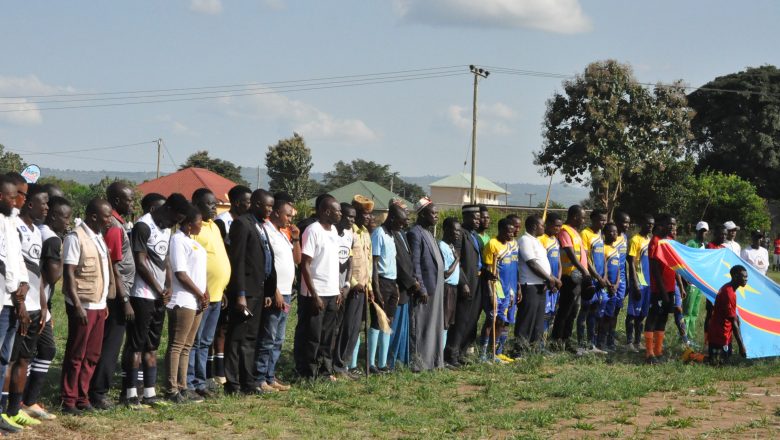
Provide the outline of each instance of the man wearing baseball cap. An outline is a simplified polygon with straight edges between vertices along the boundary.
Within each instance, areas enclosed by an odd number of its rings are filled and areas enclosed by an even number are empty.
[[[736,237],[737,233],[741,228],[732,221],[728,221],[723,224],[727,231],[727,237],[724,243],[724,247],[730,249],[737,255],[741,255],[741,248],[740,244],[736,241]]]
[[[683,301],[684,322],[689,340],[693,341],[695,338],[695,327],[698,320],[702,294],[700,290],[692,284],[687,284],[686,290],[687,294]],[[705,243],[709,232],[709,227],[708,223],[704,221],[699,221],[696,226],[696,237],[687,241],[686,246],[698,249],[704,248]]]

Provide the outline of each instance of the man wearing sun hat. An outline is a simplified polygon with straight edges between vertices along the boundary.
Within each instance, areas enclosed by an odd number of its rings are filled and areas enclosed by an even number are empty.
[[[726,240],[723,244],[725,248],[731,249],[736,255],[741,255],[741,248],[740,244],[736,241],[736,237],[740,227],[732,221],[728,221],[723,224],[727,231],[727,236]]]

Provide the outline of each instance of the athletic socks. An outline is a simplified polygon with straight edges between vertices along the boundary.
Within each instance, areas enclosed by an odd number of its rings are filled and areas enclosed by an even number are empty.
[[[143,378],[144,390],[144,394],[146,394],[146,389],[150,388],[154,389],[157,379],[157,366],[148,366],[144,365],[143,368],[144,377]]]
[[[376,366],[376,355],[378,346],[378,342],[380,330],[372,328],[369,328],[368,337],[369,366]]]
[[[136,368],[130,368],[125,370],[125,374],[123,378],[123,389],[125,390],[127,398],[137,397],[136,381],[138,374],[139,370]]]
[[[675,311],[674,316],[676,327],[677,325],[679,335],[684,344],[688,345],[688,339],[686,326],[683,314],[679,311]]]
[[[490,338],[486,336],[482,336],[484,337],[480,337],[480,350],[481,358],[486,360],[487,356],[488,345]]]
[[[639,344],[644,330],[644,318],[640,316],[634,318],[635,320],[635,333],[634,340],[635,344]]]
[[[353,350],[352,356],[350,364],[348,368],[351,370],[352,369],[356,369],[358,365],[358,361],[359,351],[361,339],[359,335],[357,341]]]
[[[646,357],[649,359],[655,357],[654,348],[654,333],[650,331],[646,331],[648,332],[644,332],[645,341]]]
[[[382,332],[380,332],[378,344],[379,354],[377,362],[379,368],[383,368],[383,369],[387,367],[387,359],[389,350],[390,342],[390,334]]]
[[[214,376],[219,377],[225,377],[224,357],[224,353],[215,353],[214,360],[212,368]]]
[[[508,338],[508,330],[504,329],[501,332],[500,336],[498,338],[497,343],[496,354],[502,354],[506,342]]]
[[[663,344],[665,335],[665,331],[655,331],[654,334],[654,352],[656,357],[659,357],[663,355]]]
[[[634,326],[634,317],[629,315],[626,315],[625,322],[626,340],[626,344],[629,344],[633,342]]]
[[[46,375],[52,360],[43,360],[36,358],[30,363],[29,373],[25,389],[23,401],[29,406],[37,403],[44,385]]]
[[[215,356],[211,354],[210,353],[207,357],[206,370],[206,378],[209,379],[213,377],[213,367]]]
[[[12,416],[16,416],[19,411],[22,397],[22,393],[10,393],[8,397],[8,406],[6,412],[7,415]]]

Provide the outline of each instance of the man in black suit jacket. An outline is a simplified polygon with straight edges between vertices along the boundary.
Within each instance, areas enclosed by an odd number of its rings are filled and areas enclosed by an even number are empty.
[[[391,203],[388,213],[388,223],[395,240],[396,250],[396,263],[397,275],[396,280],[399,290],[399,301],[393,321],[393,331],[391,335],[390,351],[388,361],[393,369],[396,360],[408,365],[409,359],[408,345],[409,317],[408,303],[410,295],[414,295],[419,289],[419,284],[414,276],[410,250],[404,229],[408,227],[408,218],[406,208],[396,203]]]
[[[230,394],[240,392],[244,394],[258,394],[262,392],[256,387],[255,348],[260,326],[263,307],[270,303],[276,292],[273,262],[273,254],[262,224],[272,210],[274,199],[266,190],[258,189],[252,193],[250,210],[234,220],[229,231],[230,248],[228,253],[231,265],[231,278],[226,291],[229,302],[229,317],[226,337],[225,382],[225,393]]]

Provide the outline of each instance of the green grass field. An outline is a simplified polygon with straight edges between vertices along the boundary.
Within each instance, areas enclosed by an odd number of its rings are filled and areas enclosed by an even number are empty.
[[[461,370],[413,374],[408,371],[352,382],[298,384],[289,392],[250,398],[222,397],[202,403],[136,411],[123,408],[84,417],[62,417],[25,432],[18,438],[202,438],[206,439],[245,438],[643,438],[774,438],[780,432],[780,363],[776,360],[741,361],[731,366],[715,368],[704,365],[689,365],[673,360],[657,366],[644,366],[641,354],[620,352],[604,357],[576,357],[570,354],[530,355],[510,365],[475,364]],[[61,357],[65,338],[65,317],[60,295],[54,302],[55,329],[60,350],[48,378],[44,401],[52,410],[57,408]],[[296,318],[291,314],[279,377],[291,379],[292,337]],[[674,359],[681,353],[671,319],[666,351]],[[161,367],[164,353],[159,353]]]

